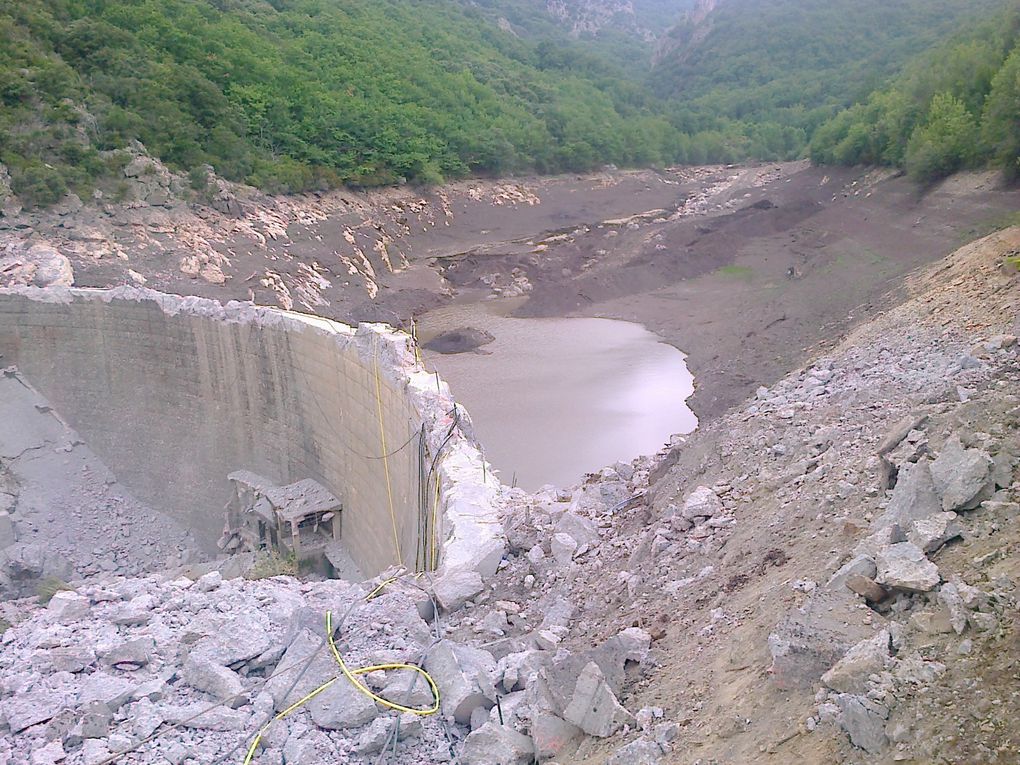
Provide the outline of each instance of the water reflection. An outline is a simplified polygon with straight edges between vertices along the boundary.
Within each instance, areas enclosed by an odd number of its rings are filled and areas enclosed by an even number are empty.
[[[490,333],[495,339],[475,352],[449,355],[425,351],[426,361],[448,381],[458,401],[468,409],[487,456],[507,484],[515,474],[519,486],[533,490],[546,483],[563,486],[576,483],[585,472],[659,450],[672,434],[693,432],[698,422],[684,401],[693,393],[693,379],[686,366],[684,355],[637,324],[607,319],[517,319],[499,315],[507,307],[492,302],[445,307],[422,317],[418,330],[423,343],[443,332],[470,326]]]

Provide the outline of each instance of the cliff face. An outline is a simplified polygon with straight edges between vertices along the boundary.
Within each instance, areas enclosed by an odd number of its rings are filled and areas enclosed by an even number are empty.
[[[706,39],[712,28],[713,20],[712,15],[721,0],[696,0],[694,6],[688,11],[683,19],[659,39],[653,59],[653,65],[670,56],[675,56],[679,62],[685,61],[691,51]]]

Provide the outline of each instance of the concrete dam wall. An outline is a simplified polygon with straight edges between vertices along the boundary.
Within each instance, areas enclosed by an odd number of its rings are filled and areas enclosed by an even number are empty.
[[[396,563],[421,572],[439,566],[441,575],[471,569],[485,579],[493,573],[505,549],[495,509],[500,490],[471,433],[470,419],[451,397],[448,387],[419,363],[409,337],[384,325],[364,324],[354,328],[325,319],[247,304],[178,297],[136,288],[0,290],[0,367],[14,366],[90,444],[123,483],[146,503],[193,528],[207,552],[215,552],[230,491],[227,474],[244,469],[283,485],[313,478],[343,502],[341,542],[364,573],[371,576]]]

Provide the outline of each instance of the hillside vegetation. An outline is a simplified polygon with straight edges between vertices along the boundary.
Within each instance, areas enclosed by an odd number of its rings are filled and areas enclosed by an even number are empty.
[[[686,132],[717,131],[736,156],[762,158],[792,158],[800,155],[817,127],[892,76],[912,56],[944,39],[964,21],[1002,7],[1002,0],[750,0],[722,0],[702,22],[677,25],[666,38],[651,81],[658,95],[676,100],[673,123]]]
[[[936,173],[1008,154],[1016,133],[1008,127],[1017,62],[1007,57],[1014,38],[998,26],[963,45],[948,80],[972,77],[974,85],[895,86],[909,98],[881,94],[826,124],[835,114],[884,84],[909,56],[941,39],[964,18],[1000,5],[1003,0],[724,0],[703,22],[679,26],[651,71],[651,48],[640,30],[691,7],[691,0],[578,4],[579,13],[616,8],[636,26],[606,27],[579,40],[534,0],[22,0],[0,3],[0,190],[8,183],[26,206],[53,204],[70,190],[84,196],[98,186],[116,198],[119,173],[139,143],[175,170],[190,172],[196,190],[206,182],[205,164],[224,177],[276,192],[413,182],[429,184],[460,177],[590,170],[605,164],[640,166],[802,157],[819,124],[814,156],[823,161],[881,161],[934,167]],[[860,140],[861,124],[893,121],[908,139],[919,124],[927,131],[910,147],[901,134]],[[896,100],[914,105],[883,119],[885,103]],[[921,64],[902,81],[935,76]],[[980,151],[964,146],[980,134]],[[936,151],[930,147],[955,142],[958,148]]]
[[[1002,168],[1010,179],[1020,178],[1020,8],[1013,8],[958,36],[950,42],[916,59],[889,87],[878,90],[858,104],[842,112],[816,132],[811,145],[811,157],[816,163],[861,164],[883,164],[903,167],[920,182],[930,182],[964,168],[987,166]]]
[[[0,159],[10,170],[14,190],[28,203],[51,203],[67,189],[86,190],[123,158],[103,154],[136,139],[174,168],[190,170],[208,162],[223,176],[281,192],[332,186],[388,184],[403,179],[430,182],[472,174],[590,169],[602,163],[637,165],[684,159],[681,138],[652,97],[610,62],[548,23],[542,33],[526,39],[502,30],[482,13],[446,0],[271,0],[21,0],[0,7]]]

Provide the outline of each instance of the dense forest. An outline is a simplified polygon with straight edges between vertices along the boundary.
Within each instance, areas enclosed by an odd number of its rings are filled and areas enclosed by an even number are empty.
[[[1002,0],[747,0],[720,0],[714,11],[701,24],[681,24],[671,30],[662,43],[663,50],[653,72],[652,86],[657,94],[673,101],[672,123],[686,132],[716,131],[737,156],[770,159],[799,157],[815,130],[841,109],[864,97],[898,71],[913,56],[944,39],[962,24],[1002,7]]]
[[[27,203],[52,203],[66,189],[85,190],[121,159],[104,152],[136,139],[174,168],[190,170],[208,162],[223,176],[279,192],[347,184],[376,185],[406,180],[428,183],[474,174],[590,169],[604,163],[639,165],[684,160],[684,137],[669,123],[657,101],[610,61],[550,25],[528,39],[502,30],[481,12],[447,0],[271,0],[22,0],[0,5],[0,160],[8,167],[14,189]]]
[[[920,178],[1016,153],[1016,14],[952,44],[933,66],[922,61],[887,90],[878,91],[912,54],[938,41],[970,14],[1000,6],[1003,0],[723,0],[702,31],[679,26],[651,66],[653,48],[639,32],[605,29],[587,39],[574,39],[534,0],[22,0],[0,3],[0,158],[14,190],[27,206],[52,204],[70,190],[82,195],[119,173],[134,140],[175,169],[191,173],[196,188],[204,182],[207,163],[224,177],[277,192],[410,182],[427,184],[464,176],[589,170],[610,163],[627,166],[802,157],[813,135],[812,155],[820,161],[905,163]],[[645,0],[635,5],[638,30],[692,5],[690,0]]]
[[[902,167],[921,183],[930,182],[964,168],[990,166],[1002,168],[1010,179],[1020,178],[1020,8],[1014,7],[968,30],[912,62],[890,86],[876,91],[819,128],[814,135],[810,151],[813,162],[829,164],[883,164]]]

